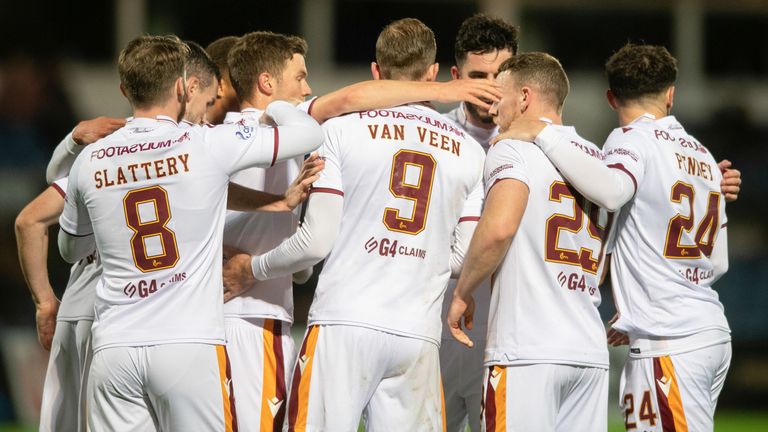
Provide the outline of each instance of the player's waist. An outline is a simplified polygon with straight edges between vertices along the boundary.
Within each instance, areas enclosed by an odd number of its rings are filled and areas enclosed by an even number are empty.
[[[387,325],[369,321],[350,319],[345,319],[341,318],[337,319],[328,318],[322,319],[309,317],[308,326],[315,325],[346,325],[367,328],[384,332],[400,336],[409,337],[426,341],[434,344],[439,347],[440,345],[439,338],[439,334],[434,334],[437,332],[431,332],[427,333],[422,331],[401,328],[395,328]]]
[[[647,336],[629,335],[630,341],[629,345],[630,349],[630,357],[640,358],[653,357],[678,354],[695,350],[722,343],[729,342],[731,338],[730,332],[727,328],[717,327],[703,330],[689,335],[668,337],[654,336]]]

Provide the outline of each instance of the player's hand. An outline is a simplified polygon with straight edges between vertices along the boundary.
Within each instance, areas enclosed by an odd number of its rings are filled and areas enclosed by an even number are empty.
[[[489,110],[492,104],[499,101],[502,95],[499,84],[492,80],[480,79],[457,79],[445,83],[441,83],[443,91],[441,91],[437,101],[444,103],[450,103],[460,101],[468,102],[481,107],[486,110]]]
[[[126,120],[121,118],[111,118],[102,116],[94,119],[82,121],[75,127],[72,133],[72,139],[79,145],[87,145],[96,142],[96,141],[109,135],[126,124]]]
[[[300,173],[286,191],[284,200],[289,211],[294,209],[308,198],[310,189],[313,182],[319,178],[319,173],[325,168],[325,161],[315,153],[308,157],[304,162]]]
[[[225,303],[233,298],[238,296],[248,290],[257,282],[253,274],[251,266],[251,256],[235,248],[224,246],[224,253],[223,277],[224,293],[224,301]]]
[[[54,301],[37,305],[36,308],[36,323],[38,338],[41,345],[46,351],[50,351],[55,330],[56,325],[56,321],[59,305],[58,299],[54,299]]]
[[[491,145],[494,145],[498,142],[505,139],[510,139],[522,141],[533,142],[538,135],[538,134],[549,124],[538,119],[526,118],[519,118],[511,123],[508,129],[491,139]]]
[[[731,169],[732,163],[727,159],[719,162],[718,166],[723,175],[723,179],[721,182],[721,190],[727,202],[737,201],[740,190],[741,180],[741,172],[735,169]]]
[[[607,342],[609,346],[615,347],[629,344],[629,339],[626,334],[615,329],[611,326],[618,320],[618,312],[611,319],[608,323],[610,327],[607,332]]]
[[[453,337],[460,342],[470,348],[472,348],[474,344],[468,336],[462,329],[462,318],[466,328],[471,330],[473,325],[473,320],[475,305],[473,297],[464,298],[454,295],[451,303],[449,307],[446,319],[449,329]]]

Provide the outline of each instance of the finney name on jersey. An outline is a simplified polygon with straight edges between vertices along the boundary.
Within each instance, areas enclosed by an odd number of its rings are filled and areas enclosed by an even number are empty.
[[[130,182],[135,182],[175,175],[181,172],[188,172],[189,168],[188,164],[189,154],[185,153],[165,158],[139,163],[134,163],[109,169],[104,169],[94,172],[95,187],[98,189],[124,184]]]

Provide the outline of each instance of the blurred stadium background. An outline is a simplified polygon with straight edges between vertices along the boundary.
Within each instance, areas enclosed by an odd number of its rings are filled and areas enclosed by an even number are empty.
[[[36,424],[47,354],[38,347],[34,331],[34,309],[19,269],[12,224],[18,211],[45,187],[44,169],[53,148],[77,121],[101,115],[128,116],[130,108],[119,92],[115,60],[122,46],[141,33],[173,33],[206,45],[219,37],[262,29],[301,35],[309,41],[309,81],[316,95],[369,77],[369,63],[373,60],[375,39],[381,28],[392,20],[409,16],[421,19],[436,32],[442,81],[449,79],[454,37],[461,21],[475,12],[500,16],[521,27],[520,51],[547,51],[561,60],[571,80],[572,90],[565,107],[564,121],[576,125],[583,136],[601,144],[617,120],[604,100],[603,62],[627,40],[666,45],[679,60],[680,74],[674,113],[719,159],[729,158],[744,175],[740,200],[728,206],[731,268],[717,285],[733,331],[733,363],[719,404],[716,431],[768,431],[768,247],[767,212],[768,168],[768,0],[479,0],[296,0],[266,1],[76,0],[67,2],[0,0],[0,200],[0,365],[0,426],[0,431],[32,430]],[[54,288],[62,289],[68,277],[68,266],[59,258],[54,241],[48,258]],[[296,331],[301,332],[312,292],[312,282],[296,290]],[[612,381],[610,407],[613,430],[623,430],[616,402],[617,380]],[[612,351],[612,377],[616,378],[626,352]],[[609,289],[605,290],[601,312],[606,319],[614,313]]]

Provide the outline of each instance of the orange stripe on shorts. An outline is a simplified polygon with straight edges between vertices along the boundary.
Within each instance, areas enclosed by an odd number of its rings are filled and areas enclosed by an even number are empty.
[[[231,371],[225,345],[217,345],[216,347],[218,364],[220,377],[221,391],[223,402],[223,407],[225,428],[225,432],[237,432],[236,418],[233,400],[233,387],[231,377]]]
[[[304,344],[297,360],[294,373],[294,380],[291,387],[289,423],[289,431],[294,432],[305,432],[308,412],[308,403],[312,369],[316,344],[318,339],[319,327],[318,325],[311,326],[305,338]]]
[[[264,361],[263,374],[262,402],[260,420],[260,432],[272,432],[274,425],[274,419],[273,410],[276,415],[280,405],[286,401],[275,400],[276,396],[276,365],[277,361],[274,348],[274,329],[277,324],[275,320],[271,319],[265,319],[263,327],[263,357]]]
[[[671,358],[668,356],[662,356],[659,360],[663,376],[671,379],[671,383],[667,397],[668,404],[671,411],[674,423],[674,430],[677,432],[687,432],[688,430],[681,397],[673,364]]]

